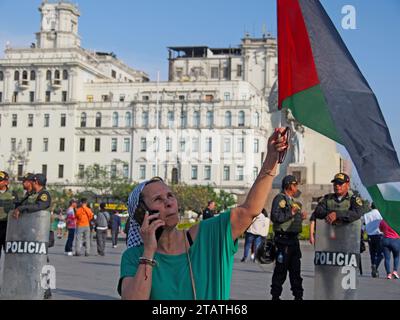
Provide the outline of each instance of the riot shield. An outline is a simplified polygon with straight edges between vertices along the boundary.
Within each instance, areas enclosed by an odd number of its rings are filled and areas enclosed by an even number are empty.
[[[36,300],[43,299],[46,287],[44,283],[44,276],[43,271],[47,261],[49,235],[50,231],[50,214],[47,210],[26,214],[20,214],[18,219],[13,218],[9,212],[6,239],[6,251],[3,272],[3,279],[0,296],[2,299],[19,300]]]
[[[314,290],[314,300],[353,300],[357,298],[358,276],[358,271],[360,260],[360,243],[361,219],[351,223],[336,225],[331,225],[322,220],[317,220],[316,225],[315,252],[314,263],[315,267]]]

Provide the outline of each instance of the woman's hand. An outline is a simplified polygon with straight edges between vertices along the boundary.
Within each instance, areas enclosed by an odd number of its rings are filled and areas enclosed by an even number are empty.
[[[157,249],[157,242],[155,234],[156,230],[160,227],[164,226],[165,222],[159,219],[159,213],[150,215],[147,212],[144,217],[143,223],[140,230],[140,233],[144,243],[144,256],[149,259],[152,259]]]
[[[281,152],[287,149],[288,149],[288,142],[284,133],[286,129],[282,127],[280,128],[276,128],[274,132],[270,137],[268,140],[268,148],[267,146],[268,155],[275,160],[278,160],[279,154],[279,152]]]

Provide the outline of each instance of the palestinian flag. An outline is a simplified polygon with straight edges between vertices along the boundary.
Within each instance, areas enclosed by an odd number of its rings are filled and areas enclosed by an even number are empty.
[[[367,188],[373,200],[384,218],[396,231],[400,233],[400,165],[386,124],[375,96],[320,2],[316,0],[277,0],[278,16],[279,108],[289,108],[296,119],[304,125],[332,139],[346,147],[358,171],[362,182]]]

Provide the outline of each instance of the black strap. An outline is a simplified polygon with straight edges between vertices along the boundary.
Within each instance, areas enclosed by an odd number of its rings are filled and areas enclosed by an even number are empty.
[[[186,235],[187,233],[187,238],[190,246],[192,246],[193,242],[192,238],[189,231],[187,231]]]

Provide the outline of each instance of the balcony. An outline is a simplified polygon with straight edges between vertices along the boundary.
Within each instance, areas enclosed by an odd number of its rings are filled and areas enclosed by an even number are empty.
[[[20,80],[18,83],[18,85],[19,89],[24,90],[28,89],[29,87],[29,80],[23,79],[24,80]]]
[[[61,88],[61,80],[59,79],[53,79],[51,82],[51,87],[55,89],[57,89]]]

